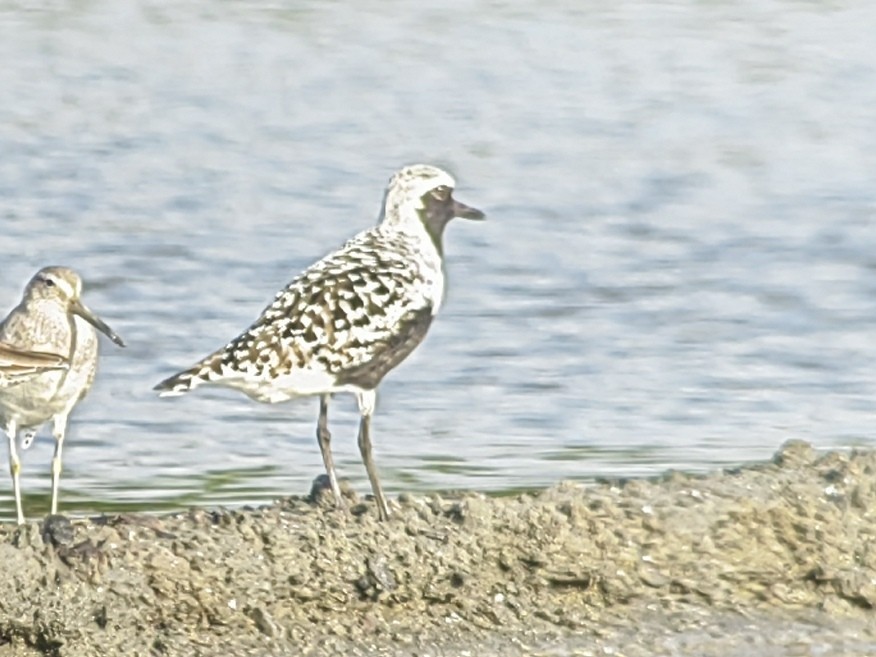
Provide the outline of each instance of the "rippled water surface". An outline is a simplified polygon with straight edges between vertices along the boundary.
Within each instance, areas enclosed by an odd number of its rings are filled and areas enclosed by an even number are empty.
[[[449,293],[443,313],[416,354],[383,382],[374,424],[377,464],[390,491],[464,488],[500,491],[573,479],[655,473],[668,468],[702,469],[766,458],[787,438],[803,438],[822,448],[873,444],[876,439],[876,154],[876,5],[843,2],[581,3],[422,2],[162,3],[160,2],[0,3],[0,309],[11,309],[30,275],[44,264],[71,264],[86,278],[85,301],[129,341],[126,351],[104,342],[99,380],[73,416],[66,452],[61,505],[66,512],[249,503],[305,491],[322,466],[315,439],[316,399],[269,408],[229,391],[206,391],[176,399],[157,399],[150,386],[237,335],[298,270],[375,221],[386,179],[401,164],[424,160],[448,167],[458,176],[457,198],[487,211],[489,222],[451,224],[446,241]],[[341,396],[333,405],[334,446],[340,472],[363,494],[369,487],[355,444],[355,403]],[[25,456],[26,512],[35,517],[46,509],[52,441],[47,430]],[[10,485],[0,485],[0,516],[11,517]]]

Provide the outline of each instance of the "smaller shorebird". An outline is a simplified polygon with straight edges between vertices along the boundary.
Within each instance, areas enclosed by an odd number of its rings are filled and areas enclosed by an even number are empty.
[[[0,389],[25,381],[30,376],[51,370],[61,370],[69,368],[65,357],[55,354],[19,349],[4,343],[0,343]]]
[[[343,506],[330,447],[331,435],[328,428],[328,403],[333,392],[355,393],[360,413],[358,444],[382,520],[388,517],[389,511],[372,457],[370,427],[379,382],[422,342],[444,296],[443,230],[453,218],[484,219],[484,214],[453,199],[454,180],[446,171],[421,163],[400,170],[388,182],[379,224],[363,232],[304,271],[280,291],[252,326],[224,347],[154,387],[163,396],[180,395],[203,384],[235,388],[259,402],[277,403],[303,396],[320,396],[317,436],[336,506]]]
[[[82,287],[81,279],[73,270],[63,267],[46,267],[37,272],[26,287],[21,301],[0,324],[0,341],[18,350],[44,352],[62,357],[65,368],[31,374],[22,381],[0,389],[0,423],[8,436],[10,465],[18,524],[24,524],[19,477],[21,467],[16,447],[18,432],[25,431],[30,438],[38,427],[51,420],[56,443],[52,463],[52,515],[57,513],[59,479],[61,471],[62,450],[69,415],[75,406],[89,391],[95,376],[98,352],[97,328],[119,346],[125,346],[121,338],[83,304],[80,298]]]

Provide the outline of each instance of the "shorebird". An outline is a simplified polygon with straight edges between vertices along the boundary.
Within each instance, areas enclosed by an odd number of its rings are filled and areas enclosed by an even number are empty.
[[[0,343],[0,388],[4,388],[24,381],[29,377],[46,371],[68,369],[67,359],[60,355],[43,352],[19,349],[4,343]]]
[[[56,443],[52,461],[52,492],[51,513],[56,515],[63,443],[69,415],[75,406],[88,392],[95,376],[98,352],[97,328],[119,346],[125,346],[121,338],[83,304],[80,297],[83,282],[73,270],[63,267],[45,267],[35,274],[26,287],[21,301],[0,324],[0,341],[19,349],[40,351],[62,356],[66,360],[67,369],[37,373],[17,384],[0,389],[0,422],[8,437],[10,466],[18,523],[24,524],[19,478],[21,466],[16,447],[18,431],[25,431],[30,439],[38,427],[51,420]]]
[[[277,403],[304,396],[319,396],[320,406],[316,434],[335,503],[340,508],[343,504],[332,458],[328,425],[328,406],[332,393],[347,392],[355,394],[360,415],[358,443],[381,519],[389,517],[389,510],[372,457],[370,422],[376,405],[376,390],[382,379],[420,344],[442,303],[445,285],[442,238],[445,226],[453,217],[481,220],[485,214],[452,198],[455,181],[446,171],[422,163],[400,169],[389,181],[379,222],[305,270],[280,291],[249,328],[220,349],[154,387],[163,396],[180,395],[203,384],[233,388],[260,402]]]

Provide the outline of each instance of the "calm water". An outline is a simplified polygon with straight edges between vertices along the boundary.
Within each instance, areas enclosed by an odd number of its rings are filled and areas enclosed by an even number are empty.
[[[450,167],[459,179],[457,198],[488,211],[489,223],[453,223],[447,237],[449,293],[444,312],[419,352],[383,383],[374,425],[377,464],[390,491],[471,488],[494,491],[542,485],[563,478],[656,473],[670,467],[696,470],[766,458],[787,438],[804,438],[823,448],[876,444],[876,87],[875,4],[838,2],[580,3],[423,2],[409,9],[387,1],[295,3],[293,10],[265,1],[208,4],[132,2],[0,3],[0,259],[0,310],[10,309],[33,271],[46,264],[74,265],[87,280],[85,300],[130,342],[124,351],[104,341],[99,379],[74,416],[69,434],[61,499],[64,511],[249,503],[305,491],[322,466],[315,440],[316,399],[269,408],[223,390],[160,400],[149,390],[155,382],[221,345],[248,325],[281,286],[303,267],[375,221],[385,181],[400,164],[425,160]],[[339,471],[363,493],[369,489],[355,444],[355,403],[341,396],[332,417]],[[52,439],[46,432],[25,455],[26,512],[36,517],[47,510]],[[11,518],[10,485],[0,484],[0,517]]]

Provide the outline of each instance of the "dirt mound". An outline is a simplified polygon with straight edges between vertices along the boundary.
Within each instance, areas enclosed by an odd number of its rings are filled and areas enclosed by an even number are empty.
[[[818,454],[802,442],[785,445],[772,463],[702,476],[670,473],[656,479],[601,482],[590,486],[561,484],[536,494],[495,498],[474,494],[398,498],[391,521],[378,523],[373,503],[353,500],[346,511],[333,510],[320,499],[294,498],[258,509],[192,511],[168,516],[127,515],[73,521],[56,515],[41,523],[0,529],[0,655],[309,654],[461,654],[468,645],[483,653],[518,654],[537,649],[546,654],[576,638],[596,645],[607,636],[628,637],[628,652],[668,619],[735,619],[757,615],[798,619],[808,613],[850,624],[869,620],[876,605],[876,451]],[[862,642],[874,638],[863,625]]]

